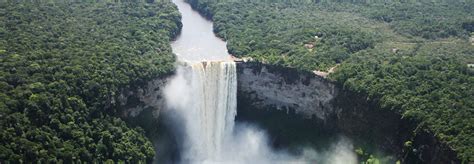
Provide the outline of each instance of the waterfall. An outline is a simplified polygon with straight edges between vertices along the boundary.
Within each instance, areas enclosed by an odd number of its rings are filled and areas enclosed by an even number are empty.
[[[222,151],[224,139],[231,135],[234,125],[234,120],[236,113],[236,101],[237,87],[236,66],[233,61],[208,61],[204,62],[185,62],[178,69],[177,75],[169,85],[177,85],[171,88],[171,92],[166,94],[172,94],[174,100],[167,101],[171,107],[178,111],[183,118],[185,126],[186,140],[187,142],[184,154],[184,160],[194,161],[217,161]]]
[[[310,148],[302,148],[302,154],[294,156],[284,151],[279,151],[273,150],[269,144],[269,140],[264,131],[249,124],[239,123],[234,126],[234,121],[237,111],[237,88],[236,65],[233,61],[207,61],[203,62],[195,61],[181,61],[178,65],[176,74],[167,85],[164,90],[165,99],[169,109],[174,116],[174,123],[179,141],[181,163],[260,163],[264,164],[279,163],[329,163],[333,164],[346,163],[356,163],[356,157],[352,151],[352,144],[345,142],[339,142],[326,153],[319,153]]]

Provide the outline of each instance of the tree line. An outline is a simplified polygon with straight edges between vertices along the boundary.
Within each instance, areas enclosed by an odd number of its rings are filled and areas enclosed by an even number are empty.
[[[170,40],[179,33],[181,25],[179,12],[171,2],[160,1],[147,3],[143,1],[83,1],[60,1],[31,2],[1,1],[0,7],[0,69],[0,162],[44,162],[48,163],[67,162],[103,162],[109,160],[117,162],[149,162],[153,159],[155,151],[151,143],[144,135],[143,128],[131,127],[118,117],[119,113],[116,100],[122,89],[132,88],[144,84],[147,80],[168,74],[173,71],[175,58],[171,51]]]

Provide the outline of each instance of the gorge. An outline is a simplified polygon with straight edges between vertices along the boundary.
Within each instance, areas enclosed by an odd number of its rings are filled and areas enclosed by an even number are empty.
[[[135,105],[131,108],[124,109],[126,118],[147,129],[155,129],[158,136],[152,135],[157,154],[156,162],[182,162],[186,163],[219,162],[234,162],[247,163],[251,161],[258,161],[262,163],[269,163],[277,161],[288,161],[334,163],[352,163],[375,154],[382,162],[394,162],[400,159],[405,163],[419,162],[436,163],[454,163],[458,162],[453,151],[445,145],[439,142],[429,133],[421,133],[415,136],[410,133],[415,130],[415,125],[411,121],[403,119],[398,114],[382,109],[372,101],[364,99],[364,97],[346,90],[337,84],[315,74],[294,69],[254,62],[240,62],[234,63],[228,55],[225,43],[215,36],[212,31],[212,23],[202,17],[183,1],[174,1],[182,14],[183,29],[177,40],[173,42],[173,52],[178,56],[177,71],[173,77],[157,79],[135,93],[130,94]],[[414,154],[402,146],[408,141],[412,142],[412,149],[420,151]],[[126,97],[120,102],[127,102]],[[149,126],[157,123],[158,127]]]

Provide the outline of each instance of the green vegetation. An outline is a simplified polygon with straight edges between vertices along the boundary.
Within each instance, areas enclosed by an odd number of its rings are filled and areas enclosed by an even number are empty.
[[[0,6],[0,142],[0,161],[57,163],[59,161],[77,161],[100,162],[108,160],[118,161],[139,162],[151,161],[155,152],[150,141],[144,135],[144,131],[140,128],[130,127],[118,117],[120,111],[116,111],[116,100],[121,89],[132,88],[149,80],[173,72],[174,57],[169,46],[170,39],[179,33],[180,25],[180,14],[171,2],[157,2],[153,3],[137,2],[129,3],[121,2],[31,2],[1,1]]]
[[[396,111],[405,118],[419,121],[418,130],[427,130],[434,133],[439,140],[445,143],[454,150],[462,161],[474,161],[474,70],[466,65],[474,63],[474,46],[468,40],[474,29],[474,1],[458,2],[408,2],[390,1],[367,3],[352,1],[348,3],[343,1],[333,2],[323,1],[319,3],[299,2],[281,2],[277,0],[260,2],[188,0],[192,6],[215,21],[214,30],[219,36],[227,40],[230,53],[238,57],[251,57],[258,61],[295,68],[306,71],[320,70],[325,71],[339,64],[330,78],[350,90],[366,95],[368,99],[377,100],[382,108]]]

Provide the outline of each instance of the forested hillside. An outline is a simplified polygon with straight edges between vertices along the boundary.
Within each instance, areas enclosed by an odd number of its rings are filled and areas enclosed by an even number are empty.
[[[181,25],[179,12],[171,2],[159,1],[154,3],[136,2],[104,2],[34,1],[34,3],[15,1],[1,1],[0,6],[0,154],[0,163],[9,162],[29,162],[56,163],[60,161],[95,161],[101,163],[107,160],[135,162],[152,160],[155,152],[150,141],[145,137],[143,129],[130,127],[116,115],[114,97],[119,96],[119,90],[136,86],[150,79],[170,73],[173,69],[174,58],[169,42],[179,31]]]
[[[261,62],[296,68],[305,71],[326,71],[334,67],[335,71],[329,78],[340,84],[346,89],[365,95],[367,99],[376,100],[382,109],[398,112],[405,118],[414,120],[420,124],[415,132],[425,130],[434,133],[439,140],[445,143],[454,150],[463,162],[474,161],[474,69],[467,66],[474,63],[474,43],[469,38],[474,36],[474,1],[444,3],[430,1],[404,2],[389,1],[368,3],[355,1],[348,2],[340,1],[336,2],[322,1],[309,2],[295,1],[288,2],[275,0],[263,2],[187,0],[199,11],[213,20],[215,24],[214,29],[219,36],[227,40],[230,53],[238,57],[250,57]]]

